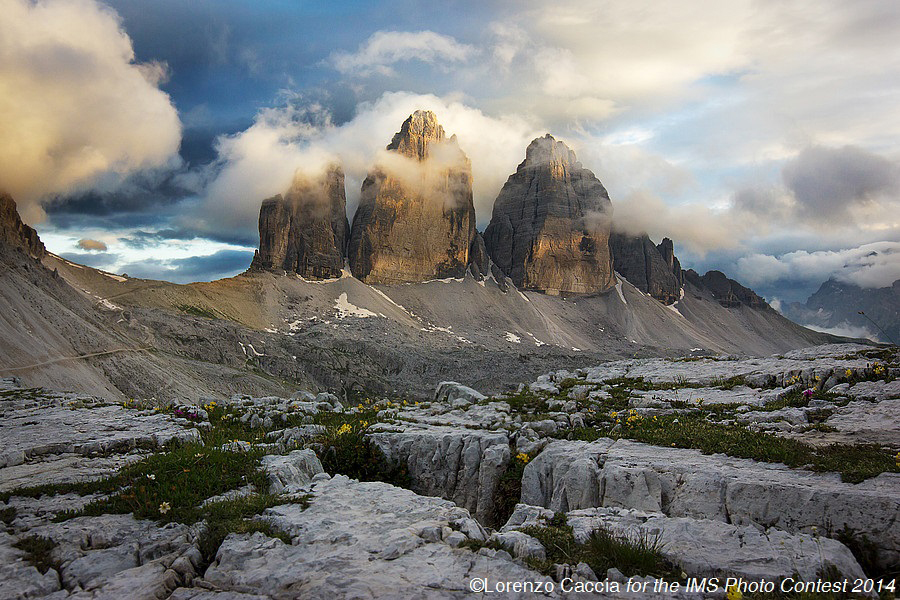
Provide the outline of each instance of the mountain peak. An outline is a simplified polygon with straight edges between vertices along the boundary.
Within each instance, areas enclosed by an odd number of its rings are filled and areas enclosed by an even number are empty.
[[[577,160],[575,153],[563,142],[555,139],[550,133],[533,140],[526,149],[526,158],[519,168],[536,167],[550,164],[551,172],[566,171],[573,169],[581,169],[581,165]]]
[[[7,244],[13,247],[20,248],[32,256],[39,259],[46,255],[46,250],[35,230],[22,222],[17,209],[17,205],[10,195],[0,192],[0,244]]]
[[[443,128],[438,122],[434,111],[417,110],[408,117],[401,126],[401,130],[394,135],[391,142],[387,147],[388,150],[394,150],[411,158],[415,158],[421,161],[426,159],[429,154],[429,146],[435,143],[439,143],[445,139],[445,132]],[[455,137],[450,140],[455,141]]]

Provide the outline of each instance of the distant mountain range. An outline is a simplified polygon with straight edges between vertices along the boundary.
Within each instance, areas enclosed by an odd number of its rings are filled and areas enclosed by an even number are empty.
[[[363,184],[360,205],[351,223],[346,219],[344,180],[339,164],[318,175],[299,177],[287,194],[263,201],[260,213],[260,245],[250,270],[233,278],[187,285],[131,278],[78,265],[46,251],[35,232],[20,221],[13,199],[0,193],[0,376],[17,375],[28,385],[83,391],[107,397],[156,397],[170,401],[237,394],[289,394],[298,387],[352,393],[400,393],[425,398],[441,380],[456,380],[493,393],[556,367],[577,368],[617,358],[726,354],[765,355],[838,340],[833,336],[808,330],[783,317],[754,292],[715,270],[702,275],[682,269],[669,238],[657,245],[646,236],[613,232],[611,222],[612,205],[604,187],[564,144],[548,135],[534,140],[501,192],[485,235],[475,229],[469,161],[452,137],[447,137],[432,112],[411,114],[389,146],[383,164],[375,165]]]
[[[900,343],[900,280],[895,280],[890,287],[876,288],[863,288],[831,278],[822,284],[818,290],[804,303],[790,303],[781,307],[782,313],[795,322],[808,327],[838,335],[853,337],[863,337],[886,343]]]

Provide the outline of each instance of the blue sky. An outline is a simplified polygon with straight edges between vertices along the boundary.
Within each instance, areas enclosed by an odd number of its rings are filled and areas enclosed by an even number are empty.
[[[802,300],[830,276],[873,287],[900,277],[900,99],[900,6],[892,0],[841,2],[727,0],[682,3],[569,1],[559,2],[267,2],[154,0],[15,0],[0,18],[0,36],[12,42],[0,51],[0,89],[8,88],[0,107],[13,118],[0,125],[0,185],[10,190],[53,252],[109,270],[182,282],[227,276],[242,271],[252,258],[259,201],[286,189],[296,169],[312,171],[334,158],[344,163],[351,216],[364,173],[410,111],[431,108],[473,161],[479,229],[487,225],[493,200],[533,137],[548,132],[567,142],[610,191],[619,228],[673,238],[683,265],[702,271],[717,267],[771,299]],[[76,245],[81,238],[103,241],[107,251],[85,251]]]

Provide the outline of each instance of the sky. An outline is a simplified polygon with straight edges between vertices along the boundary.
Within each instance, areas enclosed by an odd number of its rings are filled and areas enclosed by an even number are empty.
[[[747,0],[674,2],[573,0],[565,1],[334,2],[209,0],[6,0],[0,21],[0,188],[10,192],[52,252],[107,271],[182,283],[230,276],[247,269],[258,241],[257,220],[260,201],[286,190],[297,172],[313,174],[335,160],[344,166],[350,219],[366,172],[410,112],[430,108],[472,161],[478,228],[487,226],[495,197],[533,138],[548,132],[567,143],[610,191],[616,227],[629,232],[646,231],[656,241],[670,236],[685,268],[722,270],[775,303],[802,301],[829,277],[867,287],[884,287],[900,277],[900,43],[900,4],[893,0],[764,2]]]

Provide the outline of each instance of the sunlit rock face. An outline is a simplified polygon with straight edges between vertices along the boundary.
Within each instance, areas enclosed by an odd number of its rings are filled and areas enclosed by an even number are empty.
[[[433,111],[416,111],[404,123],[362,185],[360,203],[353,220],[348,252],[348,261],[353,275],[368,283],[394,284],[463,276],[469,264],[476,238],[470,161],[458,146],[455,136],[447,138]]]
[[[349,229],[347,217],[343,171],[340,166],[332,165],[325,172],[318,176],[297,175],[289,191],[284,196],[278,195],[262,202],[259,220],[260,246],[253,260],[252,268],[296,273],[307,279],[323,279],[339,277],[344,265],[344,255]]]
[[[10,195],[0,192],[0,244],[6,244],[12,247],[17,248],[36,258],[42,258],[46,252],[45,248],[34,229],[23,223],[18,214],[16,203]]]
[[[607,191],[591,171],[584,168],[565,144],[548,135],[530,142],[525,159],[507,181],[496,200],[491,221],[484,235],[486,248],[492,260],[519,288],[540,291],[550,294],[591,294],[606,291],[615,285],[609,242],[612,207]]]

